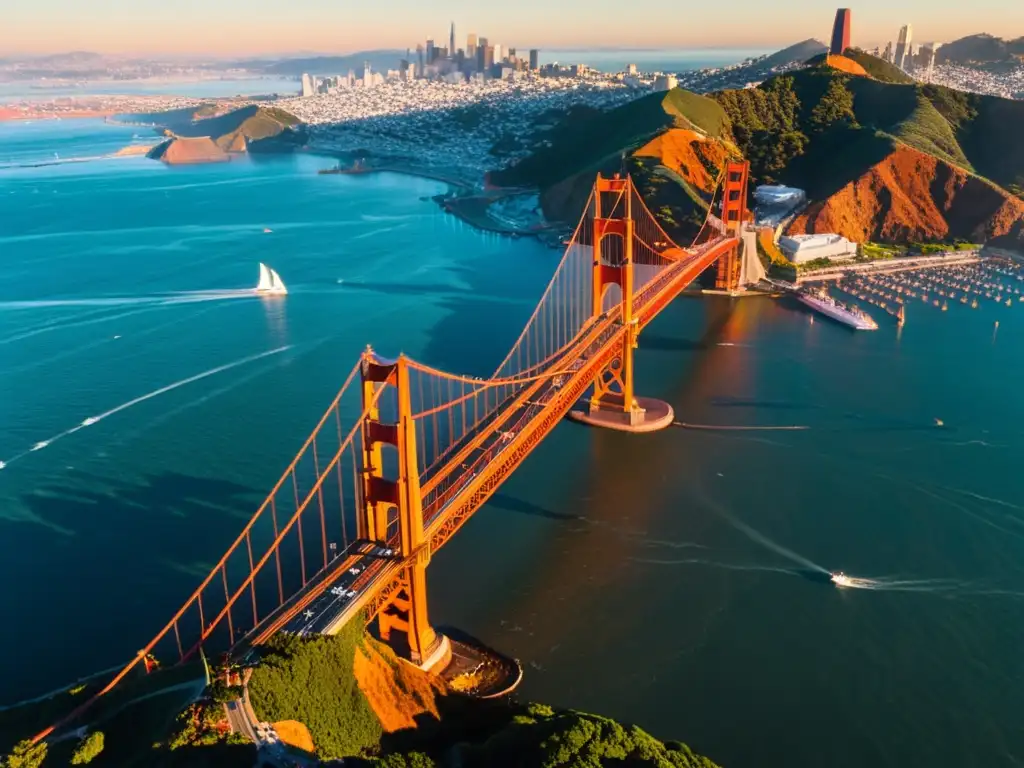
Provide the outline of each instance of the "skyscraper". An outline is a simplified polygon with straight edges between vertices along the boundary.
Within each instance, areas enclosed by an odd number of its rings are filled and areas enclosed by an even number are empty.
[[[909,24],[901,28],[896,47],[893,63],[899,68],[905,70],[909,62],[909,51],[912,39],[912,26]]]
[[[435,58],[435,47],[434,42],[431,38],[426,41],[426,62],[428,65],[433,63]]]
[[[851,29],[851,10],[847,8],[841,8],[837,10],[833,28],[830,50],[830,54],[835,55],[842,55],[846,49],[850,47]]]
[[[455,26],[454,22],[451,22],[450,34],[449,55],[454,57],[456,51],[455,34]]]
[[[476,58],[477,38],[476,33],[469,33],[467,39],[466,58],[471,60]]]
[[[887,42],[881,57],[887,62],[892,63],[893,59],[893,46],[891,41]]]
[[[539,49],[531,49],[529,52],[529,68],[534,71],[539,69]]]
[[[933,42],[922,45],[921,51],[921,55],[925,69],[927,82],[932,82],[933,77],[937,51],[941,47],[942,43]]]

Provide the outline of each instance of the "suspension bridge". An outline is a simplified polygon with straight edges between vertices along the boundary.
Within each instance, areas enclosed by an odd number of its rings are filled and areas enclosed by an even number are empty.
[[[488,379],[454,375],[403,356],[389,361],[367,347],[301,449],[227,551],[168,623],[107,685],[61,723],[69,721],[139,668],[149,670],[154,658],[189,662],[203,652],[237,654],[281,632],[332,634],[352,620],[377,621],[379,632],[406,659],[429,672],[442,670],[452,656],[448,640],[432,628],[428,612],[427,572],[432,556],[446,544],[565,416],[583,400],[586,409],[573,414],[596,425],[639,431],[668,425],[672,411],[634,393],[633,355],[641,331],[698,276],[717,262],[716,287],[731,291],[739,286],[741,238],[746,215],[748,165],[730,161],[722,171],[704,227],[689,248],[675,244],[649,211],[630,177],[597,178],[576,230],[553,277],[526,326],[500,365]],[[710,215],[716,199],[721,199],[720,218]]]

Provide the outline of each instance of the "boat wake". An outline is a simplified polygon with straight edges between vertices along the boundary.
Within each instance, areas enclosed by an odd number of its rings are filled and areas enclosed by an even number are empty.
[[[206,378],[262,359],[288,351],[293,345],[285,345],[280,347],[237,360],[180,380],[132,399],[95,416],[88,417],[77,425],[50,438],[36,443],[30,448],[4,461],[0,461],[0,470],[31,453],[45,449],[57,441],[137,405],[179,388]]]

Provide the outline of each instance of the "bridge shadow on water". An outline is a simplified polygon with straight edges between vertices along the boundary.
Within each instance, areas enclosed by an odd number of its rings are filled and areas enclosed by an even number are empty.
[[[487,502],[487,506],[496,508],[511,512],[563,522],[571,522],[583,520],[581,516],[573,514],[554,512],[531,502],[526,501],[498,491]]]
[[[90,478],[74,472],[65,483],[40,487],[20,499],[45,525],[30,526],[19,532],[19,552],[0,558],[0,576],[6,584],[21,584],[32,590],[32,601],[19,622],[13,622],[0,643],[0,650],[22,653],[24,666],[10,669],[4,679],[4,699],[16,700],[126,659],[153,635],[199,584],[250,515],[260,496],[253,489],[228,481],[167,472],[136,482]],[[56,534],[51,526],[68,533]]]
[[[703,351],[709,348],[708,342],[704,340],[694,341],[649,333],[641,334],[641,345],[642,349],[663,352],[684,352]]]

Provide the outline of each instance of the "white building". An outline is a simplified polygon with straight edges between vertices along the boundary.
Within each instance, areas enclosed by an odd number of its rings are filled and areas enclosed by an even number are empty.
[[[798,264],[807,262],[822,258],[828,258],[832,260],[840,260],[854,258],[857,254],[857,244],[850,241],[838,234],[811,234],[809,235],[791,235],[780,238],[779,245],[785,254],[793,263]]]
[[[315,79],[307,73],[303,73],[301,79],[302,97],[311,97],[316,91],[316,86]]]
[[[678,86],[678,81],[675,75],[658,75],[655,80],[654,85],[654,91],[668,91],[674,89]]]

